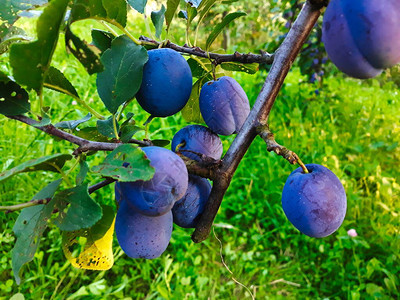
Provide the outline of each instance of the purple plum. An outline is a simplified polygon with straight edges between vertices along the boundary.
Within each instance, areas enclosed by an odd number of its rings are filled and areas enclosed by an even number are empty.
[[[133,209],[142,214],[150,216],[157,216],[162,215],[170,211],[176,201],[183,197],[186,192],[188,185],[188,174],[186,166],[182,159],[175,153],[167,149],[154,146],[142,148],[150,162],[150,165],[155,168],[155,173],[152,179],[148,181],[139,180],[134,182],[119,182],[120,193],[120,197],[131,205]]]
[[[199,100],[200,110],[203,118],[208,127],[217,134],[226,135],[230,135],[238,132],[244,123],[250,111],[250,105],[246,94],[241,86],[232,77],[224,76],[214,81],[210,81],[204,84],[201,90]]]
[[[170,211],[163,215],[155,217],[151,217],[143,215],[134,210],[126,201],[122,201],[117,213],[115,223],[115,229],[118,242],[124,252],[131,258],[140,258],[153,259],[159,257],[166,249],[170,241],[173,225],[173,219],[172,212]]]
[[[301,167],[291,173],[284,186],[282,194],[282,206],[288,220],[301,232],[312,237],[325,237],[331,234],[337,230],[343,222],[346,212],[347,203],[345,191],[340,181],[332,171],[322,165],[312,164],[307,164],[306,166],[310,173],[304,173]]]
[[[207,179],[194,175],[190,175],[188,188],[186,193],[181,199],[177,201],[172,209],[174,223],[181,227],[186,228],[194,228],[196,225],[200,216],[203,211],[206,204],[211,191],[211,185]]]
[[[334,64],[342,71],[350,76],[362,79],[374,77],[380,74],[384,68],[388,68],[400,62],[400,6],[397,0],[331,0],[324,15],[323,24],[323,40],[327,53]]]
[[[201,160],[200,154],[216,159],[216,160],[220,159],[223,151],[222,142],[218,135],[217,135],[207,127],[200,125],[188,125],[178,131],[175,135],[172,140],[171,147],[174,152],[176,152],[176,147],[181,144],[179,151],[184,155],[189,158],[197,161]],[[196,154],[199,153],[200,155]]]
[[[191,93],[192,87],[192,76],[190,68],[186,60],[176,51],[166,48],[162,48],[148,51],[148,61],[144,66],[142,83],[140,89],[137,94],[136,98],[143,109],[150,113],[152,116],[161,117],[170,116],[180,111],[187,103]]]

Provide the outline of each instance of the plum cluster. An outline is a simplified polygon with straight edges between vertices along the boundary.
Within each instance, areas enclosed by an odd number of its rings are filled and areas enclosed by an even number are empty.
[[[168,246],[174,222],[179,226],[186,228],[194,228],[203,210],[212,188],[211,184],[207,179],[188,174],[185,163],[176,152],[192,160],[201,161],[205,158],[219,160],[223,151],[222,142],[217,134],[229,135],[239,131],[250,111],[249,101],[243,89],[234,79],[225,76],[208,82],[202,88],[199,101],[201,113],[208,127],[197,125],[188,125],[177,132],[172,141],[172,151],[159,147],[151,146],[142,149],[155,169],[155,173],[152,179],[148,181],[139,180],[134,182],[117,182],[115,186],[116,199],[120,205],[116,218],[116,233],[119,244],[125,253],[132,258],[143,258],[152,259],[160,256]],[[167,48],[148,51],[148,61],[144,66],[142,83],[136,98],[141,107],[155,117],[164,117],[172,115],[180,111],[187,103],[191,93],[192,85],[192,76],[190,68],[187,62],[179,53]]]
[[[132,258],[144,258],[151,259],[159,257],[168,246],[174,222],[179,226],[186,228],[194,228],[203,210],[212,188],[207,179],[188,174],[186,166],[181,157],[172,151],[161,147],[152,146],[141,148],[150,161],[150,165],[156,170],[152,179],[148,181],[139,180],[132,182],[117,182],[115,186],[116,199],[120,206],[117,213],[115,227],[118,242],[125,253]],[[178,151],[187,157],[198,160],[205,156],[219,159],[222,154],[222,142],[216,134],[206,127],[199,125],[189,125],[178,131],[174,137],[172,145],[174,151]]]
[[[323,24],[323,41],[328,55],[334,64],[343,72],[350,76],[362,79],[374,77],[380,74],[383,69],[391,67],[400,62],[400,8],[398,0],[331,0],[324,15]]]

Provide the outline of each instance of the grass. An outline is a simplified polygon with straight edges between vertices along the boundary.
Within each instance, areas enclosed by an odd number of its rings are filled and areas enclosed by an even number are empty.
[[[248,290],[234,281],[239,281],[250,289],[257,299],[376,299],[399,299],[400,220],[400,187],[398,165],[400,155],[399,90],[389,83],[383,84],[377,80],[359,81],[338,76],[326,78],[325,85],[318,96],[315,91],[318,87],[304,82],[296,68],[289,75],[274,107],[270,119],[270,124],[278,142],[298,153],[304,162],[322,164],[328,167],[341,179],[348,197],[348,208],[345,222],[337,232],[324,239],[313,239],[299,233],[286,219],[280,204],[281,191],[287,177],[295,167],[273,154],[267,152],[264,142],[257,137],[242,161],[228,190],[213,228],[222,245],[213,234],[202,244],[193,244],[190,239],[191,230],[175,227],[170,244],[162,256],[156,260],[130,259],[122,252],[114,238],[115,264],[111,270],[98,272],[73,269],[62,254],[60,231],[53,225],[45,232],[34,260],[23,269],[23,282],[19,287],[15,284],[11,270],[11,250],[15,241],[11,230],[18,213],[1,214],[0,252],[0,299],[7,299],[18,291],[30,299],[251,299]],[[73,147],[66,142],[56,141],[35,129],[1,117],[2,124],[0,170],[4,170],[30,159],[54,153],[71,153]],[[0,185],[0,201],[4,206],[27,201],[48,182],[57,179],[57,174],[37,172],[15,176]],[[66,61],[62,46],[56,53],[58,66],[76,86],[83,98],[106,116],[96,93],[95,78],[85,75],[81,66],[71,60]],[[72,99],[46,90],[46,105],[52,106],[52,122],[82,117],[87,113],[71,103]],[[174,133],[186,124],[179,115],[153,121],[150,126],[151,138],[171,139]],[[257,75],[235,74],[253,104],[266,74]],[[100,203],[114,205],[112,185],[95,192],[94,199]],[[134,112],[139,124],[148,117],[133,102],[126,110]],[[89,163],[92,167],[103,159],[103,153],[89,157]],[[346,232],[353,227],[359,235],[352,239]],[[225,151],[233,137],[223,137]],[[100,179],[89,175],[88,182],[94,183]],[[220,255],[220,251],[229,270],[225,267]]]

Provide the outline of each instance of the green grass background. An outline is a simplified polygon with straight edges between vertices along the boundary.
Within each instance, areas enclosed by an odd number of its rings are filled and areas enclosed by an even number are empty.
[[[203,243],[195,244],[190,241],[191,230],[182,229],[175,226],[170,244],[164,254],[156,260],[131,259],[122,252],[114,238],[115,265],[108,271],[88,271],[74,269],[62,254],[60,231],[53,224],[45,232],[33,261],[24,267],[21,286],[16,286],[11,269],[11,250],[15,241],[11,228],[19,213],[0,214],[0,299],[8,299],[18,291],[30,299],[251,299],[248,290],[235,281],[241,282],[259,299],[396,299],[400,297],[400,226],[400,180],[399,176],[400,110],[399,89],[393,84],[378,80],[358,81],[338,75],[326,78],[322,89],[316,85],[306,83],[296,67],[290,73],[271,113],[270,124],[278,142],[298,153],[304,162],[322,164],[331,169],[342,181],[348,198],[348,211],[342,227],[335,233],[325,239],[314,239],[301,234],[287,220],[281,208],[281,192],[287,176],[296,168],[280,157],[267,152],[264,142],[257,137],[238,168],[215,222],[214,231],[222,245],[213,234]],[[74,148],[66,141],[57,141],[37,130],[1,116],[0,143],[0,172],[33,158],[56,153],[71,153]],[[52,173],[37,172],[15,176],[0,185],[0,204],[7,205],[28,201],[39,189],[58,177]],[[60,46],[56,52],[54,65],[62,70],[77,88],[80,95],[93,107],[106,114],[96,92],[95,76],[89,77],[75,60],[66,56],[64,47]],[[83,117],[87,112],[78,105],[73,105],[71,98],[46,90],[45,103],[50,106],[53,123],[63,120]],[[171,139],[175,132],[186,125],[185,121],[178,115],[153,121],[150,126],[151,138]],[[267,73],[260,72],[256,75],[234,74],[247,93],[252,104],[255,100]],[[108,186],[93,194],[93,198],[100,203],[114,205],[113,186]],[[148,115],[140,110],[136,103],[131,103],[127,110],[134,112],[140,125]],[[89,157],[89,165],[93,166],[103,160],[104,154]],[[223,137],[225,152],[234,137]],[[346,231],[352,228],[359,234],[356,238],[349,237]],[[92,174],[86,181],[94,183],[100,179]],[[3,57],[1,69],[9,69]],[[37,101],[33,100],[32,105],[37,110]],[[73,166],[71,160],[66,168]],[[314,92],[318,87],[320,94]]]

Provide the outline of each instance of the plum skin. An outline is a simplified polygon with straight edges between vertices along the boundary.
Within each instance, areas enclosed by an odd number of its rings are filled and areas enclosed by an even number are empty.
[[[148,51],[148,61],[145,65],[143,71],[143,77],[141,86],[136,96],[136,98],[142,108],[153,116],[158,117],[163,117],[170,116],[180,111],[187,103],[191,93],[192,87],[192,74],[189,66],[186,60],[176,51],[166,48],[161,48]]]
[[[323,21],[323,41],[327,52],[333,63],[343,72],[350,76],[362,79],[374,77],[380,74],[384,68],[388,68],[400,62],[400,53],[398,50],[400,47],[400,8],[397,1],[391,0],[382,1],[378,0],[331,0],[325,13]]]
[[[181,198],[186,192],[188,185],[188,174],[186,166],[182,159],[175,153],[167,149],[154,146],[142,148],[150,162],[150,165],[155,168],[155,173],[152,179],[146,181],[140,180],[132,182],[119,182],[118,189],[119,196],[116,192],[116,196],[125,200],[139,213],[149,216],[157,216],[162,215],[171,210],[175,202]]]
[[[282,206],[285,214],[289,221],[300,231],[308,236],[321,238],[329,235],[336,231],[343,222],[346,212],[347,203],[345,191],[340,181],[333,172],[323,166],[315,164],[307,164],[306,166],[310,173],[304,174],[302,168],[295,169],[289,176],[284,186],[282,194]]]
[[[171,149],[175,152],[177,145],[184,143],[179,149],[182,154],[189,158],[197,161],[201,161],[201,157],[193,153],[184,150],[188,150],[205,155],[205,156],[210,157],[216,160],[220,159],[223,151],[223,148],[221,140],[218,135],[217,135],[208,128],[204,126],[200,125],[188,125],[177,132],[174,136],[171,143]]]
[[[218,134],[225,135],[230,135],[239,131],[250,112],[250,105],[246,94],[242,87],[232,78],[227,76],[223,76],[214,81],[210,81],[204,84],[200,92],[199,103],[201,114],[207,126],[213,131]]]
[[[199,218],[203,211],[209,197],[212,188],[211,185],[207,179],[194,175],[190,175],[188,188],[186,194],[182,198],[177,201],[172,209],[173,217],[173,222],[179,226],[185,228],[195,228],[199,219]]]
[[[122,201],[117,213],[115,223],[115,230],[118,242],[124,252],[131,258],[140,258],[153,259],[159,257],[166,249],[169,243],[171,237],[173,226],[173,219],[171,211],[161,216],[151,217],[143,215],[135,211],[126,201]]]

